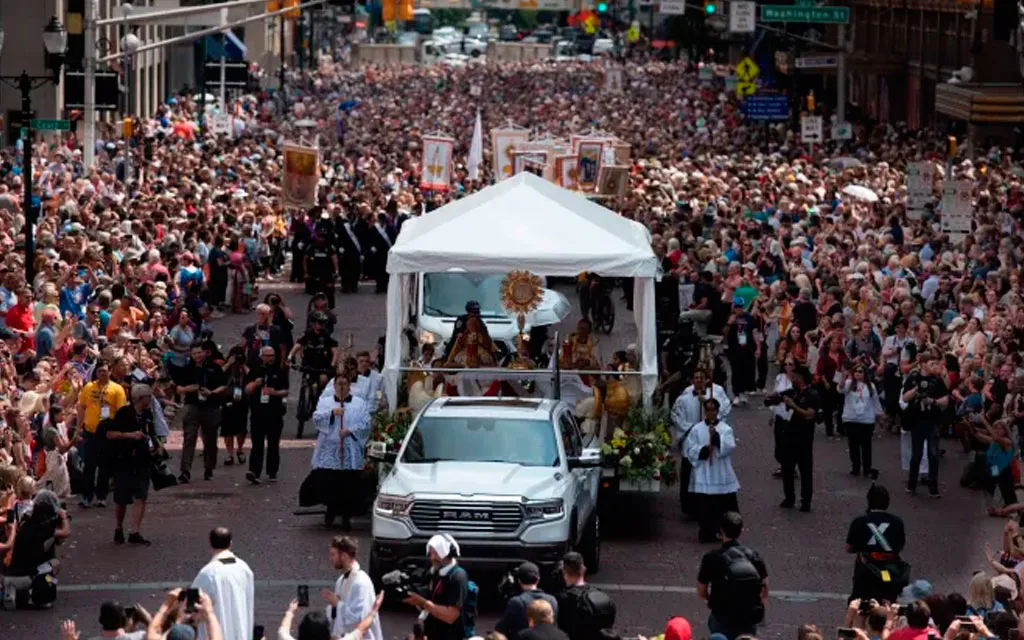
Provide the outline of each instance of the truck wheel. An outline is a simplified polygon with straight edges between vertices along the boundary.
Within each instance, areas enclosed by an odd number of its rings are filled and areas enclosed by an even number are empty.
[[[600,568],[600,553],[601,549],[600,534],[600,514],[595,510],[588,525],[585,530],[578,546],[578,551],[582,554],[588,574],[596,574]]]

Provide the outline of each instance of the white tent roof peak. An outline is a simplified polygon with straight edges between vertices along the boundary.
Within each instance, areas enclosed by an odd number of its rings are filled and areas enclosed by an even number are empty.
[[[388,272],[393,273],[435,272],[458,268],[471,272],[501,273],[522,268],[546,276],[572,276],[588,271],[611,277],[656,277],[660,266],[651,248],[649,231],[641,224],[623,217],[578,194],[562,188],[528,172],[522,173],[418,218],[407,220],[388,258]]]

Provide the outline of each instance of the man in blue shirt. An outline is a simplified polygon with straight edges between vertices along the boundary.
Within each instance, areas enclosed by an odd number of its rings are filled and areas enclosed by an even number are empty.
[[[83,265],[76,265],[68,270],[60,281],[59,307],[62,315],[69,313],[81,320],[85,318],[87,300],[93,289],[98,283],[96,276],[91,267]]]

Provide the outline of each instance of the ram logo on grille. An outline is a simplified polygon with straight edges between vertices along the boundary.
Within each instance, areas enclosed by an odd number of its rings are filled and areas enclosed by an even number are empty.
[[[429,500],[420,500],[415,502],[410,511],[410,516],[413,523],[419,530],[426,532],[441,530],[457,532],[511,534],[518,530],[524,520],[524,511],[518,504],[477,501],[458,503]]]
[[[442,511],[441,518],[447,520],[476,521],[488,521],[492,518],[489,512],[479,511]]]

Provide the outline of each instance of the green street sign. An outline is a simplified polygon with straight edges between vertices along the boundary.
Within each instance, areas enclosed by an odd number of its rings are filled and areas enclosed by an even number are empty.
[[[38,119],[32,119],[30,122],[30,128],[36,130],[63,131],[70,131],[70,122],[66,120]]]
[[[793,6],[787,5],[761,5],[761,22],[825,23],[830,24],[848,24],[850,15],[849,7],[830,6],[822,7]]]

